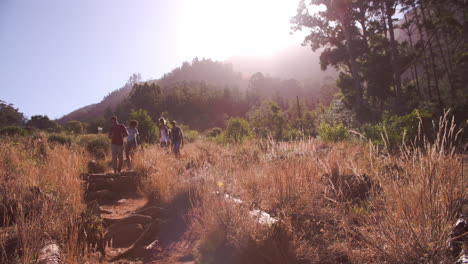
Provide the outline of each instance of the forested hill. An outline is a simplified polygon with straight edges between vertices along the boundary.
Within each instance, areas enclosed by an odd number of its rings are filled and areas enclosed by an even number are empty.
[[[97,118],[98,117],[103,116],[106,110],[114,108],[124,100],[128,96],[132,89],[133,85],[141,81],[141,75],[137,74],[132,75],[124,86],[106,95],[100,103],[93,104],[85,106],[70,113],[64,116],[57,120],[59,123],[64,124],[72,120],[85,121],[89,121]]]
[[[178,82],[189,81],[202,81],[219,87],[228,86],[241,88],[245,88],[246,80],[242,78],[242,74],[234,70],[233,65],[230,63],[217,62],[209,59],[201,59],[195,58],[191,63],[187,62],[184,62],[181,67],[176,68],[170,72],[164,75],[159,79],[155,81],[160,87],[167,88]]]
[[[231,64],[227,64],[210,60],[199,60],[196,58],[190,63],[185,61],[180,68],[179,66],[159,79],[147,81],[146,83],[159,85],[161,87],[169,87],[174,83],[185,81],[203,81],[207,83],[221,87],[228,86],[243,88],[246,84],[246,81],[242,79],[241,74],[233,70]],[[141,76],[137,74],[132,75],[124,86],[112,92],[108,95],[99,103],[89,105],[74,111],[60,118],[58,122],[62,124],[72,120],[76,120],[86,122],[102,118],[108,112],[114,112],[118,106],[128,97],[134,85],[141,82]]]
[[[58,122],[62,124],[72,120],[87,122],[105,119],[109,114],[116,114],[125,119],[125,114],[120,112],[142,108],[149,111],[141,104],[136,102],[135,88],[155,87],[156,85],[163,90],[166,95],[181,90],[192,92],[199,89],[198,95],[208,97],[219,92],[235,94],[238,99],[245,100],[247,89],[254,81],[256,86],[255,94],[250,93],[252,101],[260,98],[269,99],[280,96],[285,97],[285,100],[297,96],[311,96],[318,91],[324,79],[329,73],[319,71],[313,75],[314,81],[301,82],[293,78],[283,79],[272,77],[267,74],[260,73],[261,69],[269,73],[268,68],[262,67],[253,73],[245,67],[247,60],[238,68],[243,72],[238,72],[233,64],[225,62],[218,62],[208,59],[200,59],[196,58],[191,62],[185,62],[180,66],[158,79],[142,82],[140,75],[134,73],[123,87],[110,93],[100,103],[89,105],[74,111],[60,118]],[[166,111],[171,107],[165,106],[152,114],[155,119],[160,112]],[[297,65],[302,65],[311,63],[303,61],[311,58],[305,56]],[[284,63],[283,69],[291,67],[290,63]],[[206,93],[210,91],[215,91],[210,95]],[[296,56],[294,60],[302,59]],[[285,55],[281,55],[285,61]],[[131,99],[133,93],[133,104]],[[189,108],[183,111],[190,111]],[[313,63],[318,64],[318,60]]]

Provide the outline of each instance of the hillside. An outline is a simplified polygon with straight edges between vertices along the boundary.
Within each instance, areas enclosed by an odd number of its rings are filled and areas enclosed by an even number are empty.
[[[204,82],[209,85],[221,89],[228,87],[239,89],[242,93],[248,86],[250,77],[261,71],[265,77],[270,78],[276,82],[292,80],[305,88],[301,94],[313,95],[324,82],[326,78],[335,78],[337,74],[334,70],[321,71],[318,61],[319,59],[319,53],[312,53],[308,47],[297,46],[286,48],[270,58],[262,57],[243,56],[230,58],[225,62],[218,62],[207,59],[200,59],[196,58],[191,62],[185,62],[180,66],[168,73],[164,74],[161,78],[146,82],[159,85],[162,89],[172,89],[175,84],[186,82]],[[123,87],[107,95],[101,102],[83,107],[68,114],[59,119],[58,122],[62,124],[72,120],[77,120],[85,122],[103,117],[106,111],[115,111],[116,107],[120,104],[128,97],[132,90],[134,84],[141,82],[141,78],[134,74]],[[266,98],[278,93],[278,89],[272,86],[262,93]],[[282,94],[288,94],[288,86],[282,85],[283,89]]]
[[[94,104],[89,105],[76,110],[64,116],[57,120],[60,124],[64,124],[69,121],[74,120],[82,121],[83,122],[92,120],[104,115],[108,108],[112,109],[122,102],[130,93],[134,84],[140,82],[142,77],[137,74],[133,74],[129,79],[125,85],[121,88],[114,91],[105,96],[101,102]]]

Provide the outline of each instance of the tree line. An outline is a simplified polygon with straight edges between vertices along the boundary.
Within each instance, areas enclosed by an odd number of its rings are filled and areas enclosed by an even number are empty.
[[[321,49],[320,63],[322,68],[333,67],[341,72],[337,83],[347,106],[355,112],[361,121],[374,122],[381,120],[384,114],[408,114],[414,109],[428,109],[431,113],[441,114],[445,108],[453,108],[458,119],[463,119],[468,109],[468,80],[466,74],[468,70],[468,28],[466,23],[468,14],[468,6],[464,0],[377,0],[361,1],[339,0],[315,0],[309,1],[301,0],[298,6],[297,13],[291,20],[293,31],[307,30],[308,34],[305,38],[303,44],[308,45],[314,50]]]

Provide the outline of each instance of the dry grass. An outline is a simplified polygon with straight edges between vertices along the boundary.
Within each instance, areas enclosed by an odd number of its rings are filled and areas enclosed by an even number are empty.
[[[199,263],[443,263],[452,261],[446,250],[446,242],[455,219],[457,202],[468,198],[466,176],[462,173],[466,155],[455,151],[457,131],[446,119],[442,124],[438,139],[432,143],[425,142],[422,148],[403,146],[398,154],[389,154],[366,142],[325,143],[317,141],[302,141],[287,143],[277,143],[269,141],[250,141],[240,145],[223,146],[203,139],[185,146],[179,159],[155,145],[136,153],[133,167],[143,175],[142,191],[154,204],[166,204],[189,193],[191,209],[187,217],[191,234],[196,241],[193,253]],[[20,235],[21,262],[33,261],[44,232],[64,243],[70,264],[78,259],[76,249],[73,245],[75,232],[66,231],[83,209],[80,185],[78,176],[88,158],[82,150],[57,146],[53,148],[42,141],[15,142],[0,142],[1,202],[7,208],[14,208],[14,225]],[[259,224],[248,213],[253,209],[262,209],[280,220],[271,227]],[[45,198],[38,205],[30,199],[32,185],[55,198]],[[240,205],[225,199],[220,194],[226,193],[245,201]]]
[[[75,226],[80,213],[83,209],[82,198],[82,190],[80,185],[79,174],[85,168],[87,157],[80,149],[71,148],[58,145],[50,146],[43,137],[22,138],[17,142],[9,141],[0,141],[0,199],[0,208],[3,222],[1,226],[16,230],[18,238],[15,255],[10,257],[10,261],[15,261],[19,263],[29,263],[37,257],[37,253],[43,242],[49,237],[56,239],[63,245],[67,256],[76,256],[76,242],[77,232],[69,231],[69,227]],[[1,228],[2,238],[0,242],[1,260],[6,262],[5,240],[8,228]]]
[[[140,162],[150,162],[154,169],[149,185],[160,194],[162,199],[167,201],[175,192],[191,190],[194,207],[191,214],[191,228],[198,240],[194,253],[200,263],[219,263],[219,257],[223,257],[223,263],[316,263],[432,263],[449,262],[451,258],[446,249],[446,242],[456,215],[456,202],[468,198],[463,170],[464,154],[455,153],[453,142],[457,131],[452,126],[442,127],[440,135],[433,145],[426,142],[424,148],[412,148],[404,145],[398,155],[388,154],[365,142],[326,143],[313,141],[282,143],[251,141],[239,146],[223,146],[205,141],[199,141],[186,147],[181,158],[177,159],[157,149],[147,150]],[[282,220],[269,229],[256,223],[248,214],[249,209],[261,209]],[[214,195],[216,191],[230,194],[245,202],[240,206]]]

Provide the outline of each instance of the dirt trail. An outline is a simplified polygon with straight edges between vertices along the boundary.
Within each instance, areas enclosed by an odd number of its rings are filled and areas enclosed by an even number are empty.
[[[138,195],[136,190],[131,192],[127,192],[112,199],[107,199],[99,201],[100,214],[106,229],[106,234],[111,234],[112,240],[106,249],[106,256],[103,260],[99,252],[90,253],[87,263],[119,263],[126,264],[132,263],[136,264],[149,263],[153,264],[178,263],[190,264],[195,263],[192,256],[193,241],[188,230],[185,218],[189,208],[188,195],[183,194],[178,197],[170,204],[162,205],[157,207],[151,206],[145,198]],[[139,217],[140,220],[151,219],[149,216],[141,216],[145,214],[151,215],[153,218],[150,223],[139,223],[127,220]],[[123,252],[129,251],[128,255]],[[114,178],[114,183],[116,180],[118,176]]]

